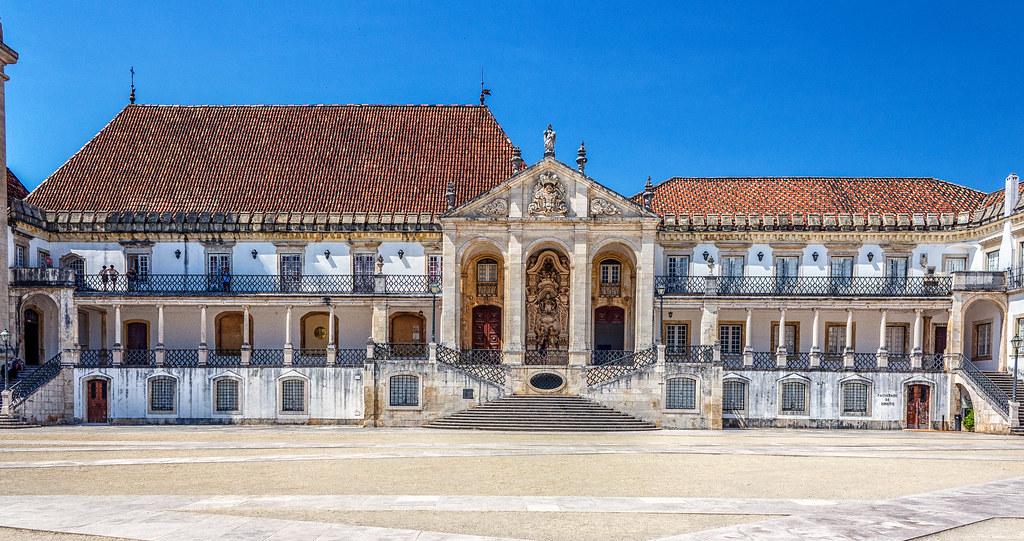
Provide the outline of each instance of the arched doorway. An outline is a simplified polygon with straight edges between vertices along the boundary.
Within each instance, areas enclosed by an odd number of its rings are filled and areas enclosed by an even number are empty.
[[[226,312],[217,316],[215,321],[216,333],[216,341],[215,348],[218,355],[240,355],[240,351],[243,343],[243,312]],[[253,345],[254,327],[254,320],[250,314],[249,321],[249,332],[248,341],[251,346]]]
[[[624,350],[625,324],[625,309],[615,306],[603,306],[595,309],[594,342],[596,350]]]
[[[425,323],[425,317],[416,313],[403,312],[392,315],[390,329],[390,342],[395,343],[405,343],[426,344]]]
[[[24,361],[26,365],[31,366],[40,364],[43,355],[42,346],[43,341],[42,336],[41,315],[39,311],[34,308],[29,308],[24,311],[23,344],[24,342]]]
[[[91,423],[106,423],[108,420],[108,380],[104,378],[94,378],[86,381],[86,422]]]
[[[907,428],[912,429],[926,429],[930,428],[930,386],[923,384],[913,384],[906,387],[906,414]]]
[[[501,350],[501,321],[502,315],[500,307],[490,305],[474,306],[472,313],[473,320],[472,327],[473,331],[472,336],[472,349],[477,350]]]
[[[315,312],[304,315],[300,320],[300,349],[326,349],[329,341],[329,314],[325,312]],[[339,341],[339,319],[335,315],[333,340],[336,345]]]

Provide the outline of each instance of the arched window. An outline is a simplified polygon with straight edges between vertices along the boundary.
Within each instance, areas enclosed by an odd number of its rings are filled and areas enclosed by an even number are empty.
[[[696,380],[690,378],[678,377],[668,379],[666,383],[666,409],[692,410],[696,409]]]
[[[745,405],[746,393],[746,383],[739,381],[725,381],[723,384],[723,411],[742,411],[746,409]]]
[[[392,407],[415,407],[419,405],[419,377],[412,375],[395,375],[390,378],[389,387],[389,405]]]
[[[478,261],[477,266],[477,283],[497,283],[497,261],[490,258],[486,258]]]
[[[74,277],[77,285],[78,284],[84,283],[84,279],[86,274],[86,265],[84,259],[76,255],[67,255],[61,261],[61,267],[73,269],[75,275]]]
[[[611,259],[606,259],[601,262],[600,267],[600,280],[602,284],[619,284],[621,281],[621,265],[617,260]]]
[[[240,413],[240,390],[239,380],[226,377],[214,381],[214,407],[215,413],[222,414]]]
[[[281,412],[288,414],[300,414],[306,412],[306,384],[305,380],[297,379],[286,379],[281,382]]]
[[[176,381],[174,378],[165,376],[151,378],[149,385],[149,407],[150,413],[167,414],[176,412]]]
[[[807,413],[807,385],[801,382],[788,382],[781,385],[781,412],[784,414],[803,414]]]
[[[858,382],[843,383],[842,390],[842,411],[843,415],[868,415],[869,384]]]

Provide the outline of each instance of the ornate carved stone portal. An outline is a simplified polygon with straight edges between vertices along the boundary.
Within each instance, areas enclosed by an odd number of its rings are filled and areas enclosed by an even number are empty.
[[[533,189],[533,199],[528,207],[528,211],[531,215],[564,216],[568,211],[568,206],[565,200],[565,190],[555,173],[546,172],[539,175]]]
[[[526,345],[528,350],[567,350],[569,345],[569,308],[570,278],[569,263],[566,256],[550,249],[530,256],[527,262],[526,297],[527,328]]]

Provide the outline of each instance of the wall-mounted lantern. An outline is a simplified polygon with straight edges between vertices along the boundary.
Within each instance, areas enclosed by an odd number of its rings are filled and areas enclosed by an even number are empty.
[[[706,250],[702,253],[704,261],[708,261],[709,255],[710,255],[708,251]]]
[[[397,253],[398,256],[401,261],[404,257],[404,250],[400,249],[399,249]]]
[[[256,259],[258,255],[258,251],[255,249],[254,248],[251,252],[252,258],[255,259]]]
[[[330,259],[331,255],[331,254],[330,250],[325,250],[324,253],[324,255],[326,259]]]
[[[867,255],[867,258],[869,262],[872,262],[874,258],[874,256],[873,252],[869,252]]]
[[[760,253],[759,251],[757,255],[758,261],[762,261],[764,256],[764,254],[762,250]]]
[[[182,253],[180,249],[176,249],[174,253],[176,259],[180,259],[181,253]]]

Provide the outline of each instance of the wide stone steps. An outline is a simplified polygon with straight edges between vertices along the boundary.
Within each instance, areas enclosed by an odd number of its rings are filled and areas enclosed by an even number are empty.
[[[10,429],[33,428],[40,426],[38,425],[29,423],[23,418],[10,416],[6,417],[0,416],[0,430],[5,429]]]
[[[1007,396],[1012,398],[1013,382],[1013,378],[1011,374],[1000,371],[985,371],[984,374],[1003,391],[1005,392]],[[1019,418],[1024,420],[1024,380],[1017,379],[1018,400],[1023,404],[1018,409]],[[1011,429],[1011,433],[1018,435],[1024,435],[1024,427],[1020,427],[1015,429]]]
[[[657,430],[656,426],[650,423],[578,396],[527,396],[513,395],[466,410],[430,422],[425,425],[432,428],[522,431],[618,431]]]

